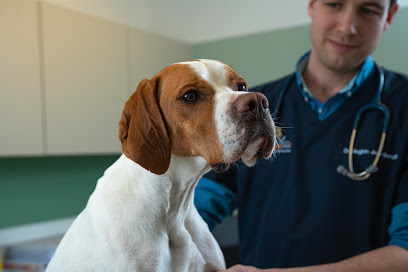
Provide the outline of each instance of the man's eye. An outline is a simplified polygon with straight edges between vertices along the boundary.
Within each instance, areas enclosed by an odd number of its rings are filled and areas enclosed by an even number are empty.
[[[237,90],[240,91],[247,91],[247,88],[245,84],[240,84],[237,86]]]
[[[368,8],[365,8],[361,11],[365,14],[371,16],[379,14],[380,13],[376,11]]]
[[[195,91],[189,91],[183,95],[182,100],[189,103],[193,103],[198,101],[199,100],[199,96],[197,92]]]
[[[329,6],[331,8],[336,9],[341,7],[340,3],[336,2],[330,2],[326,4],[328,5],[326,6]]]

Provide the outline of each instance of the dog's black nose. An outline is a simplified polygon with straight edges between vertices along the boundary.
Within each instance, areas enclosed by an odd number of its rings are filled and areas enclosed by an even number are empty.
[[[262,116],[267,113],[268,113],[269,109],[269,104],[267,99],[266,96],[261,93],[255,92],[253,93],[249,93],[239,96],[235,103],[235,109],[240,113],[252,113],[256,115],[257,116]]]

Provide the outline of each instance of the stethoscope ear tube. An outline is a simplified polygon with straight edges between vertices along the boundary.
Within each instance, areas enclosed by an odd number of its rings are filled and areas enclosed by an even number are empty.
[[[277,100],[276,101],[275,105],[274,112],[272,112],[272,115],[273,119],[277,119],[276,118],[280,109],[280,106],[282,102],[284,94],[285,94],[287,89],[288,89],[289,85],[295,77],[296,73],[294,73],[286,80],[282,88]]]
[[[362,115],[366,112],[370,110],[379,110],[383,115],[383,121],[382,132],[387,132],[389,124],[390,117],[390,113],[388,108],[383,104],[380,102],[381,103],[376,102],[378,103],[371,103],[366,105],[359,110],[355,118],[353,125],[353,129],[357,129],[361,119]]]

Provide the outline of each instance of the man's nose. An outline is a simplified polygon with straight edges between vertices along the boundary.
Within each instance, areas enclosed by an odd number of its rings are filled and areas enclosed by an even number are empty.
[[[358,16],[357,11],[351,8],[348,8],[339,16],[338,21],[338,31],[343,34],[355,34],[357,33],[358,25]]]

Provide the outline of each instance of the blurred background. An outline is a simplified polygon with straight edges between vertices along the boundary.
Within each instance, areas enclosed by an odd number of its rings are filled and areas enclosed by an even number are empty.
[[[83,209],[99,178],[107,167],[119,157],[121,149],[117,136],[118,124],[124,104],[142,78],[150,78],[161,69],[174,62],[199,58],[219,59],[233,66],[248,82],[250,87],[268,81],[276,79],[292,71],[298,58],[310,48],[307,6],[307,0],[205,0],[22,0],[0,0],[0,255],[4,263],[15,264],[22,270],[21,263],[32,270],[41,271],[59,240],[77,214]],[[392,70],[408,74],[408,32],[408,0],[399,0],[400,8],[391,27],[386,31],[380,45],[373,56],[378,63]],[[238,245],[236,218],[227,220],[213,232],[222,246],[230,264],[238,262],[236,252]]]

